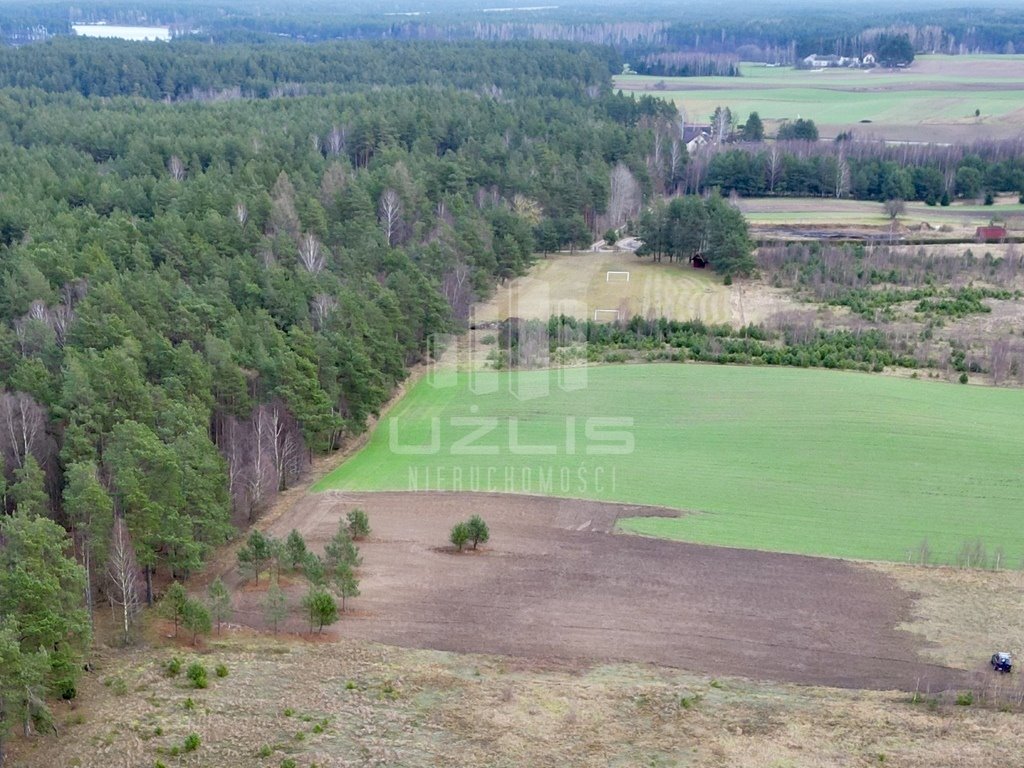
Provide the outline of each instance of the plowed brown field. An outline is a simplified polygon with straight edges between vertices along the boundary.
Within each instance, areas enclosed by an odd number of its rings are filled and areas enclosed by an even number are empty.
[[[964,672],[929,663],[920,654],[923,638],[895,628],[909,618],[911,598],[887,575],[845,561],[695,545],[611,533],[617,517],[673,512],[584,501],[488,494],[327,493],[308,495],[272,525],[271,533],[280,537],[296,526],[318,552],[348,511],[358,505],[368,512],[373,530],[370,539],[362,543],[361,594],[330,632],[407,647],[501,654],[546,662],[578,664],[618,661],[648,662],[704,673],[856,688],[941,690],[965,684]],[[447,545],[449,527],[475,513],[482,514],[491,526],[491,543],[478,552],[453,553]],[[259,625],[262,591],[249,584],[237,596],[238,618]],[[290,587],[296,600],[302,589],[301,580]],[[301,630],[299,618],[290,627]]]

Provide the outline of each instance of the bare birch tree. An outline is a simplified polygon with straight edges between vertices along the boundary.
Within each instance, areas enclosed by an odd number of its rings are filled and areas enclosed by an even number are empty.
[[[248,502],[248,516],[250,521],[279,487],[279,480],[274,457],[274,448],[275,440],[267,406],[262,405],[254,409],[250,422],[251,432],[249,440],[249,470],[247,478]]]
[[[473,301],[473,290],[470,278],[471,274],[470,269],[465,263],[460,261],[451,269],[445,272],[442,279],[442,293],[452,310],[454,317],[461,320],[468,318]]]
[[[674,193],[678,190],[678,181],[684,165],[685,147],[678,138],[673,138],[670,146],[669,157],[669,187],[666,191]]]
[[[46,438],[45,434],[46,416],[44,408],[35,401],[30,394],[22,392],[5,392],[0,397],[0,427],[3,437],[4,458],[8,467],[15,469],[23,467],[26,456],[32,454],[41,465],[45,465],[45,457]]]
[[[272,205],[268,225],[269,235],[286,234],[298,239],[300,222],[295,206],[295,190],[286,173],[281,171],[271,191]]]
[[[642,189],[627,166],[621,162],[616,164],[610,173],[610,192],[608,206],[608,224],[612,227],[619,227],[639,213],[642,202]]]
[[[339,302],[333,295],[320,293],[314,296],[311,302],[311,319],[314,329],[318,331],[322,329],[326,324],[327,320],[337,307]]]
[[[334,125],[327,137],[327,149],[329,155],[336,156],[341,154],[347,149],[347,129],[343,126]]]
[[[378,211],[378,218],[389,246],[397,243],[401,225],[402,206],[400,198],[394,189],[389,188],[384,191],[380,199]]]
[[[844,154],[840,153],[837,160],[837,168],[835,188],[835,197],[838,198],[844,197],[850,190],[851,177],[849,165]]]
[[[183,161],[176,155],[172,155],[167,162],[167,168],[172,180],[180,182],[186,178],[186,170]]]
[[[75,317],[75,313],[73,309],[67,305],[61,304],[54,308],[50,314],[50,324],[54,331],[55,339],[59,347],[64,347],[66,340],[67,332],[73,322]]]
[[[774,193],[776,184],[779,180],[782,170],[782,156],[777,146],[773,144],[768,154],[767,167],[767,176],[770,192]]]
[[[131,630],[141,607],[138,585],[138,568],[128,529],[121,517],[115,520],[112,533],[107,572],[112,587],[108,594],[112,607],[116,606],[120,608],[119,615],[123,644],[127,646],[131,638]]]
[[[249,213],[246,204],[243,202],[237,202],[234,208],[234,215],[238,224],[244,228],[248,221]]]
[[[326,261],[323,247],[317,237],[311,233],[307,233],[300,238],[298,252],[300,262],[309,273],[315,275],[319,275],[322,271],[325,265]]]

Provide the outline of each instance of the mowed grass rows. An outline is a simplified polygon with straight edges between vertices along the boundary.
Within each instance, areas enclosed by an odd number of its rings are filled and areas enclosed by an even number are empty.
[[[721,545],[809,554],[897,561],[906,559],[926,538],[936,560],[952,560],[965,541],[981,538],[991,552],[1002,546],[1006,562],[1017,565],[1024,556],[1024,392],[826,371],[665,364],[597,367],[573,370],[560,388],[558,371],[451,373],[422,380],[380,425],[367,447],[319,483],[316,489],[489,491],[542,494],[664,506],[687,513],[677,518],[635,518],[620,523],[626,531]]]

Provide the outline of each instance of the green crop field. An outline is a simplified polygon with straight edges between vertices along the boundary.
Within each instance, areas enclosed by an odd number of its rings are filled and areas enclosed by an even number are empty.
[[[815,120],[827,138],[850,127],[862,134],[880,134],[888,138],[912,141],[951,141],[959,137],[978,138],[1016,135],[1024,97],[1024,56],[920,56],[908,69],[846,69],[806,70],[750,64],[741,65],[742,77],[665,78],[654,76],[621,75],[615,78],[615,86],[624,90],[651,93],[673,101],[684,110],[688,123],[707,123],[716,106],[729,107],[741,122],[752,110],[768,121],[792,120],[801,117]]]
[[[364,449],[319,483],[315,490],[468,490],[528,493],[660,505],[690,512],[678,518],[635,518],[621,523],[627,531],[714,544],[811,554],[899,561],[926,539],[937,559],[950,560],[966,541],[981,537],[991,553],[1000,546],[1011,563],[1020,564],[1024,551],[1024,392],[826,371],[666,364],[596,367],[572,372],[579,379],[560,389],[556,371],[449,374],[417,384],[383,422]]]

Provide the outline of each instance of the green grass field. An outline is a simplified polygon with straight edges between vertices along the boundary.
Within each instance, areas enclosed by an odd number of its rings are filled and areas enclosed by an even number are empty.
[[[554,372],[483,373],[474,386],[495,391],[473,395],[467,374],[452,375],[445,388],[424,379],[398,404],[362,451],[316,485],[316,490],[469,490],[529,493],[659,505],[693,512],[678,518],[638,518],[622,522],[627,531],[713,544],[811,554],[900,561],[926,537],[937,559],[950,560],[965,541],[981,536],[991,553],[998,545],[1015,565],[1024,555],[1024,392],[825,371],[665,364],[587,368],[585,388],[567,393],[555,386]],[[511,382],[539,396],[521,401],[507,393]],[[631,426],[609,426],[587,421],[595,418],[632,419]],[[594,451],[630,447],[610,431],[632,440],[632,450],[618,455]],[[469,441],[478,425],[494,429]]]
[[[969,131],[975,138],[991,134],[1014,135],[1024,97],[1024,56],[921,56],[906,70],[860,69],[798,70],[788,67],[769,68],[758,64],[741,64],[742,77],[665,78],[654,76],[621,75],[615,78],[615,86],[624,90],[652,93],[671,100],[684,109],[690,123],[707,123],[716,106],[728,106],[741,122],[754,110],[766,121],[792,120],[800,117],[812,119],[831,136],[840,128],[853,128],[862,133],[880,132],[905,141],[952,140],[954,131]]]

